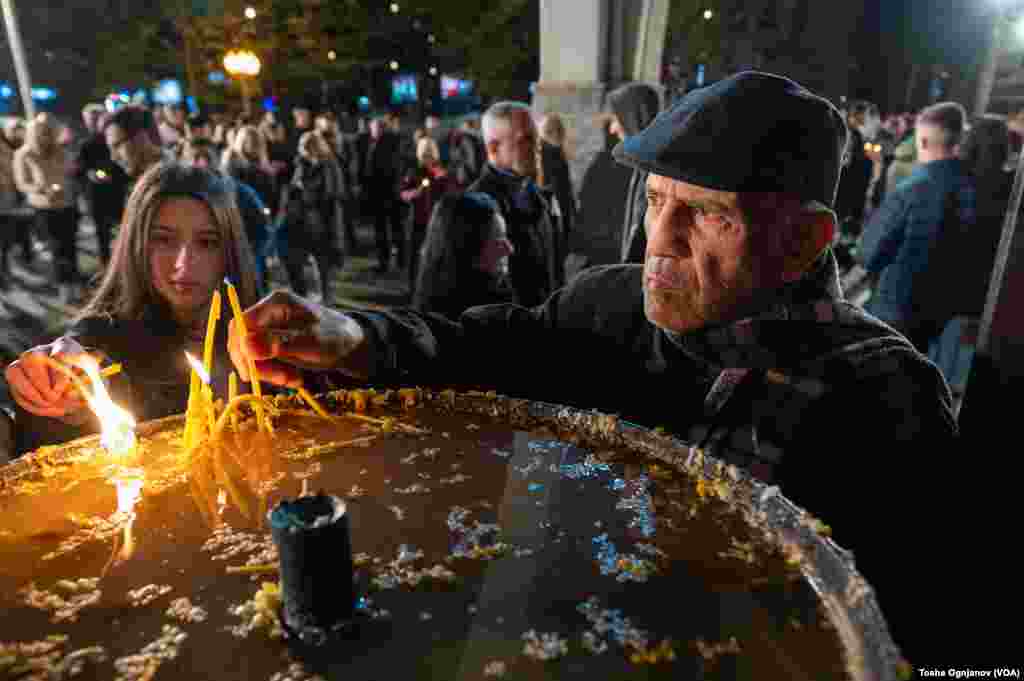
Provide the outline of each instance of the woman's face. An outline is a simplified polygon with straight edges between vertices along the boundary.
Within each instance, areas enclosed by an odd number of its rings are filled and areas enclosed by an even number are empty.
[[[156,214],[149,237],[148,254],[150,272],[154,288],[169,305],[179,323],[190,325],[199,315],[224,277],[226,268],[225,246],[212,213],[205,203],[193,198],[178,197],[165,200]]]
[[[496,213],[491,226],[491,235],[483,244],[477,263],[477,269],[492,275],[508,274],[509,256],[514,253],[514,249],[508,238],[506,224],[502,216]]]

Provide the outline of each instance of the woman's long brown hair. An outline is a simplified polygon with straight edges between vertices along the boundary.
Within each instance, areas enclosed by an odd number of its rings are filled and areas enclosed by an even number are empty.
[[[156,311],[158,317],[173,320],[168,303],[160,296],[153,284],[149,258],[149,241],[155,217],[164,201],[173,198],[191,198],[203,202],[211,212],[224,248],[226,275],[236,287],[243,309],[256,303],[258,294],[252,250],[243,227],[232,183],[219,173],[174,162],[164,162],[151,167],[138,181],[129,197],[119,231],[112,249],[111,259],[92,298],[77,316],[75,322],[88,318],[104,316],[119,320],[139,320]]]

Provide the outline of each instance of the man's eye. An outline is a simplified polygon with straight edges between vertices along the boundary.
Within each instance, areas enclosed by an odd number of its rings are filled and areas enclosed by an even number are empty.
[[[207,238],[209,239],[201,239],[200,244],[203,248],[210,249],[218,248],[220,244],[218,239]]]

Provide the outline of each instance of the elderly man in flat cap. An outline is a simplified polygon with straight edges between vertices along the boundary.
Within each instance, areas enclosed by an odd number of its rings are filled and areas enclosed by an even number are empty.
[[[770,482],[831,526],[837,543],[855,550],[859,567],[873,586],[902,646],[920,631],[911,577],[918,573],[892,555],[929,550],[924,520],[933,508],[909,495],[934,483],[938,466],[956,432],[949,391],[940,373],[898,333],[843,299],[830,246],[836,226],[833,203],[848,138],[843,119],[833,106],[789,79],[747,71],[689,95],[613,151],[618,161],[649,171],[646,264],[590,268],[536,309],[499,305],[468,310],[458,323],[405,310],[338,312],[277,292],[246,312],[249,334],[244,340],[232,331],[230,347],[236,365],[245,376],[244,352],[255,359],[265,381],[294,386],[336,373],[377,385],[422,385],[497,390],[509,395],[596,409],[651,427],[661,426]],[[305,329],[286,342],[268,328]]]

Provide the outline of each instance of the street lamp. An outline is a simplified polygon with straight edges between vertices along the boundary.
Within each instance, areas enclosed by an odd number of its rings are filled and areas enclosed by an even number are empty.
[[[436,76],[438,72],[438,71],[437,67],[433,66],[432,65],[429,69],[429,74],[432,76]]]
[[[428,35],[427,39],[430,44],[434,44],[436,40],[436,38],[434,34],[428,34]]]
[[[391,13],[396,14],[399,12],[400,8],[398,4],[396,3],[391,3],[390,5],[390,9]]]
[[[703,16],[704,20],[709,21],[713,18],[714,14],[712,10],[708,9],[704,11]]]
[[[337,54],[334,50],[330,50],[328,53],[328,59],[332,61],[336,60],[337,56]]]
[[[255,8],[250,6],[245,9],[244,13],[246,18],[250,20],[254,20],[257,14]]]
[[[390,65],[391,70],[395,71],[399,69],[399,65],[397,61],[392,61],[391,60]]]
[[[257,77],[261,69],[261,63],[257,55],[249,50],[230,50],[225,56],[223,60],[224,67],[231,76],[239,79],[243,97],[243,107],[247,115],[251,111],[249,87],[249,79]]]

